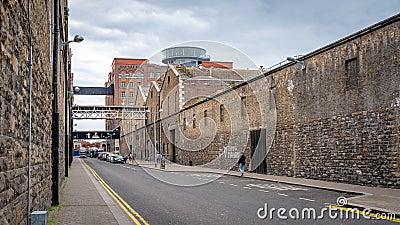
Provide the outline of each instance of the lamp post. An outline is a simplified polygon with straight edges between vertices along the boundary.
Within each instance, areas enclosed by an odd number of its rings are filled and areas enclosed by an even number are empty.
[[[134,149],[133,151],[134,147],[134,136],[135,132],[137,129],[137,127],[139,123],[137,121],[134,125],[132,122],[131,127],[132,127],[131,134],[131,149],[130,149],[132,158],[133,160]]]
[[[156,114],[160,112],[160,113],[164,110],[160,109],[159,112],[151,112],[150,110],[146,110],[147,113],[152,113],[153,115],[153,124],[154,132],[153,130],[154,142],[154,159],[155,167],[157,167],[156,154],[157,150],[156,143]]]
[[[68,177],[69,175],[69,166],[71,165],[72,161],[72,143],[71,126],[72,122],[71,115],[72,114],[71,110],[72,110],[69,106],[73,104],[73,100],[71,94],[72,96],[73,92],[70,88],[70,74],[71,64],[69,52],[69,48],[67,48],[64,52],[65,57],[66,61],[65,78],[65,120],[65,133],[66,131],[65,138],[65,176]],[[83,41],[85,39],[80,35],[75,35],[74,39],[64,42],[62,42],[61,46],[61,50],[64,50],[64,46],[69,47],[69,43],[75,42],[79,43]]]
[[[131,156],[133,161],[134,152],[133,150],[134,146],[133,148],[134,144],[134,134],[137,132],[133,132],[137,130],[137,127],[139,123],[137,121],[135,124],[134,130],[132,130],[132,143]]]

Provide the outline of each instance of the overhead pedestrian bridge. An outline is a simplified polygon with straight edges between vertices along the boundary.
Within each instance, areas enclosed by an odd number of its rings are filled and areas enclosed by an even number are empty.
[[[115,106],[72,106],[72,119],[107,119],[114,120],[118,119],[127,120],[142,120],[146,119],[146,107],[142,107],[136,106],[137,107]]]

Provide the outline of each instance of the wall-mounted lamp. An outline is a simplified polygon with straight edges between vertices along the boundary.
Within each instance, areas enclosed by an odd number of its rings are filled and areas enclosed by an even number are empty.
[[[79,43],[83,41],[84,39],[82,36],[77,34],[78,35],[75,35],[74,39],[66,42],[62,42],[62,46],[68,45],[68,44],[72,42],[76,42]]]
[[[304,61],[301,61],[293,57],[287,57],[287,59],[288,61],[298,63],[302,65],[302,70],[305,70],[306,68]]]

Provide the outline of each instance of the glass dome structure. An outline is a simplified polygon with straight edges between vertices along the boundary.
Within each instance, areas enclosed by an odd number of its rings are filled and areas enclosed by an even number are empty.
[[[162,57],[162,63],[167,64],[172,64],[176,65],[181,64],[188,64],[200,62],[205,61],[210,61],[210,57],[206,55],[206,50],[202,48],[196,47],[189,47],[182,46],[178,47],[173,47],[165,49],[161,51]]]

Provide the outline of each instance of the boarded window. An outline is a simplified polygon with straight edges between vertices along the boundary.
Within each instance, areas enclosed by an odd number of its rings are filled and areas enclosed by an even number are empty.
[[[345,61],[346,73],[347,77],[346,78],[346,89],[348,89],[353,88],[358,86],[358,82],[359,70],[358,62],[357,58],[353,58]]]

